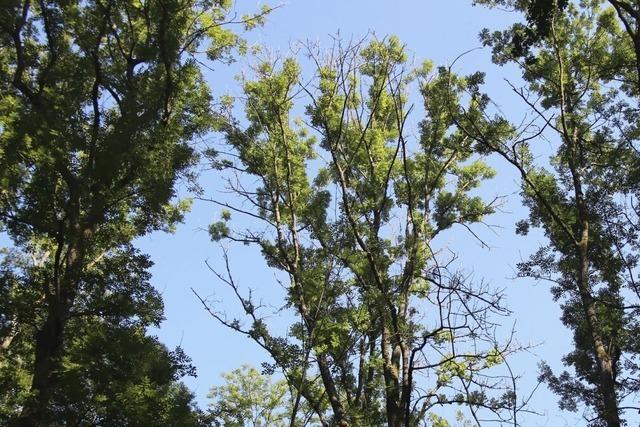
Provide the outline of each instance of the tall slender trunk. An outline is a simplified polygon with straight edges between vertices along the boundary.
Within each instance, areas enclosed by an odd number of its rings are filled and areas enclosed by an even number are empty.
[[[401,407],[402,412],[403,410],[404,425],[408,427],[411,419],[411,410],[410,405],[413,386],[411,372],[411,351],[409,345],[405,342],[401,348],[402,352],[402,380]]]
[[[613,362],[607,350],[601,335],[598,329],[598,321],[594,298],[592,296],[588,286],[588,276],[589,260],[587,252],[587,245],[588,231],[583,231],[583,240],[579,246],[578,251],[580,263],[579,271],[578,284],[581,301],[586,319],[586,322],[591,339],[593,351],[600,379],[598,386],[599,391],[602,397],[603,408],[602,415],[608,427],[620,427],[621,423],[619,416],[619,410],[614,377]]]
[[[31,389],[31,396],[24,407],[17,424],[21,426],[36,426],[46,424],[49,417],[48,408],[55,385],[56,375],[60,365],[60,357],[63,341],[64,320],[63,313],[64,309],[59,303],[49,308],[46,318],[41,328],[35,334],[35,356]]]
[[[351,424],[349,423],[348,418],[341,401],[330,370],[326,354],[317,354],[317,361],[322,381],[335,417],[335,425],[339,427],[350,427]]]
[[[608,427],[620,427],[621,423],[619,416],[619,411],[613,369],[613,362],[602,337],[600,330],[600,324],[596,309],[596,302],[592,295],[590,286],[589,269],[590,261],[589,257],[590,227],[589,216],[584,194],[581,170],[576,162],[580,155],[578,148],[579,139],[574,129],[574,133],[570,139],[573,157],[569,162],[574,188],[574,194],[576,202],[577,216],[580,228],[580,237],[576,247],[576,254],[579,264],[577,279],[578,290],[592,347],[593,355],[596,361],[599,377],[598,388],[602,398],[602,414]]]
[[[47,313],[42,325],[35,334],[35,355],[31,391],[31,395],[22,410],[17,422],[18,426],[35,426],[46,425],[50,420],[49,407],[52,395],[55,387],[64,345],[64,329],[77,292],[77,288],[83,267],[83,260],[87,243],[94,231],[90,228],[81,229],[78,220],[74,228],[77,238],[73,239],[74,243],[68,246],[64,262],[64,272],[53,284],[54,291],[47,298]]]
[[[402,405],[400,403],[400,395],[399,368],[400,356],[398,347],[393,342],[391,334],[387,326],[383,324],[382,329],[381,344],[381,348],[383,359],[383,374],[385,382],[385,398],[387,421],[389,427],[403,427],[404,423],[404,413]]]

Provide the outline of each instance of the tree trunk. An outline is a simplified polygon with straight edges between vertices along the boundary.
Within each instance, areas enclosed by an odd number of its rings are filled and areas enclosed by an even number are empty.
[[[339,427],[350,427],[344,408],[340,399],[332,376],[330,370],[326,355],[324,354],[317,354],[317,361],[322,380],[331,406],[334,413],[335,421],[335,425]]]
[[[399,362],[400,360],[399,349],[392,344],[390,332],[387,327],[383,322],[382,330],[381,345],[381,349],[383,357],[383,374],[385,382],[385,398],[387,421],[389,427],[404,427],[404,410],[400,403]]]
[[[77,287],[83,264],[84,249],[87,241],[92,236],[92,230],[88,228],[81,233],[82,238],[76,240],[75,244],[69,245],[64,263],[64,273],[60,279],[54,281],[55,292],[47,299],[47,314],[43,324],[35,335],[35,356],[31,389],[31,395],[24,407],[18,421],[18,426],[33,426],[46,425],[50,418],[48,413],[50,401],[53,393],[62,355],[64,336],[64,328],[76,295]]]
[[[60,361],[59,359],[63,341],[64,311],[60,304],[49,308],[45,322],[35,335],[35,357],[31,390],[32,395],[23,409],[17,425],[22,426],[36,426],[46,424],[48,417],[48,407],[54,387],[56,374],[59,368]]]
[[[588,287],[588,274],[589,262],[587,252],[588,230],[583,230],[583,240],[578,248],[580,263],[580,268],[578,282],[579,291],[588,329],[590,334],[594,354],[600,379],[599,390],[603,400],[603,410],[602,414],[608,427],[620,427],[621,423],[619,416],[619,411],[613,371],[613,362],[605,346],[602,338],[598,330],[598,320],[594,300]]]
[[[590,287],[589,268],[590,262],[589,258],[590,226],[588,211],[584,196],[581,171],[579,167],[570,160],[569,164],[572,176],[577,212],[577,217],[580,228],[580,238],[576,246],[576,253],[579,263],[577,278],[578,291],[588,330],[591,340],[593,355],[596,361],[598,372],[600,378],[598,388],[602,398],[602,414],[608,427],[620,427],[621,423],[619,416],[619,411],[615,386],[612,360],[607,350],[600,332],[600,325],[597,314],[595,301],[592,295]],[[576,160],[581,152],[577,149],[579,139],[574,131],[573,137],[569,141],[573,142],[571,147]]]

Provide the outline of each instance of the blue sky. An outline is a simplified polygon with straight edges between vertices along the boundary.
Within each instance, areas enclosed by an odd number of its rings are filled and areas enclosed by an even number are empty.
[[[292,44],[300,40],[318,41],[321,46],[330,47],[331,36],[339,32],[344,39],[361,37],[371,31],[379,37],[391,34],[397,35],[418,62],[428,58],[438,65],[448,65],[461,53],[480,46],[477,35],[482,28],[501,29],[519,17],[507,12],[471,6],[471,0],[401,0],[393,1],[365,0],[289,0],[271,15],[264,27],[247,36],[250,42],[266,45],[272,50],[287,53]],[[235,303],[205,265],[205,260],[218,267],[222,266],[220,248],[210,240],[205,230],[218,217],[219,209],[211,204],[196,202],[191,213],[173,235],[156,233],[140,240],[138,245],[151,255],[155,263],[153,270],[154,283],[164,296],[166,320],[155,333],[170,347],[181,345],[192,358],[198,370],[198,378],[185,380],[205,407],[208,388],[221,382],[220,374],[248,363],[258,366],[269,359],[253,342],[225,329],[206,313],[189,288],[195,288],[201,295],[210,296],[218,305]],[[522,393],[536,385],[537,362],[547,360],[552,367],[560,368],[560,357],[571,348],[570,335],[558,319],[560,314],[549,293],[547,284],[521,279],[513,280],[516,263],[536,249],[545,240],[538,232],[524,238],[514,235],[515,222],[527,216],[518,196],[517,176],[497,158],[492,164],[498,169],[498,177],[481,191],[488,196],[499,194],[510,195],[503,211],[487,221],[502,227],[495,232],[481,228],[477,230],[491,249],[482,248],[464,229],[453,229],[441,243],[457,251],[466,270],[476,278],[505,289],[508,305],[516,314],[503,322],[506,330],[515,325],[518,341],[537,345],[533,350],[516,358],[513,362],[516,372],[523,376]],[[500,68],[491,64],[489,50],[479,48],[456,62],[455,70],[462,73],[480,70],[487,73],[486,89],[502,109],[517,121],[523,111],[522,105],[509,89],[504,78],[518,82],[518,72],[513,68]],[[263,289],[277,289],[273,272],[265,268],[261,257],[255,251],[232,247],[230,255],[234,273],[239,281],[251,287],[271,286]],[[526,426],[575,426],[584,424],[579,414],[562,413],[557,408],[556,397],[542,386],[533,397],[532,406],[544,415],[527,418]],[[215,95],[239,94],[239,86],[234,76],[247,67],[247,59],[241,59],[232,66],[217,65],[213,72],[207,72],[207,78]],[[219,174],[203,171],[200,181],[207,195],[219,197],[218,191],[222,188]],[[242,10],[260,7],[261,2],[239,1]]]

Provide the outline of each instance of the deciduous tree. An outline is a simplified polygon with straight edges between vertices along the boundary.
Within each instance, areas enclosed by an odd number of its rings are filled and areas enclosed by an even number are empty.
[[[327,56],[308,48],[316,74],[309,84],[294,59],[261,62],[255,69],[255,78],[244,81],[247,127],[230,115],[226,119],[227,144],[235,150],[232,156],[216,156],[214,164],[230,173],[228,185],[239,201],[233,204],[213,200],[226,209],[210,229],[212,238],[258,246],[268,266],[284,272],[286,301],[294,321],[287,336],[276,336],[270,329],[265,310],[253,294],[245,294],[230,270],[215,273],[236,295],[247,318],[230,316],[203,300],[210,312],[223,324],[252,338],[274,358],[270,369],[280,369],[300,400],[306,400],[324,425],[355,426],[401,426],[426,424],[427,414],[442,405],[464,404],[476,422],[484,411],[514,423],[522,404],[511,384],[492,376],[516,346],[498,342],[491,316],[505,313],[498,294],[452,268],[453,260],[437,250],[433,240],[451,228],[470,229],[495,210],[497,200],[486,202],[473,191],[494,173],[475,152],[472,139],[457,130],[446,107],[450,82],[431,73],[431,64],[412,71],[406,64],[407,58],[401,43],[394,37],[345,46],[338,44]],[[408,138],[407,120],[413,108],[408,103],[410,87],[420,90],[425,111],[417,140]],[[259,221],[260,225],[247,230],[231,227],[233,211]],[[306,119],[293,119],[294,106],[301,96],[307,102]],[[456,80],[457,92],[480,83],[476,75]]]
[[[0,225],[18,250],[32,260],[32,265],[3,285],[11,299],[1,317],[3,352],[26,339],[15,340],[16,334],[33,334],[33,346],[22,347],[29,352],[20,356],[28,366],[21,380],[31,382],[29,396],[20,404],[22,425],[42,425],[51,421],[53,396],[69,367],[64,365],[80,330],[72,319],[101,319],[108,324],[111,316],[145,317],[145,312],[136,312],[125,300],[137,291],[135,278],[143,276],[150,263],[129,250],[130,241],[153,230],[168,229],[181,218],[185,204],[173,204],[175,182],[188,172],[196,157],[188,141],[208,130],[210,96],[194,55],[204,49],[211,60],[227,58],[242,40],[223,25],[229,21],[230,1],[189,0],[135,1],[106,0],[65,2],[16,0],[4,2],[0,15]],[[261,21],[262,14],[235,20],[250,27]],[[157,305],[157,294],[138,308]],[[145,300],[145,295],[134,295],[134,299]]]
[[[637,139],[638,99],[629,97],[628,82],[624,77],[626,60],[620,58],[629,43],[611,8],[601,9],[599,0],[567,5],[564,11],[553,9],[548,17],[549,27],[524,58],[513,44],[514,36],[521,28],[520,24],[504,32],[484,32],[483,41],[493,47],[494,60],[499,64],[516,63],[522,72],[524,87],[511,87],[530,110],[532,119],[525,120],[520,128],[512,127],[505,116],[478,115],[458,110],[462,130],[489,150],[500,155],[518,170],[522,177],[523,198],[530,211],[529,218],[519,223],[517,231],[525,235],[530,226],[544,229],[548,243],[519,265],[521,275],[551,281],[554,299],[560,301],[563,312],[562,321],[574,332],[574,349],[562,360],[575,371],[556,375],[544,364],[540,375],[561,398],[561,408],[574,410],[585,404],[590,425],[616,427],[624,423],[625,411],[638,410],[628,403],[638,392],[637,372],[638,300],[638,173],[640,162]],[[489,109],[489,98],[477,91],[469,94]]]

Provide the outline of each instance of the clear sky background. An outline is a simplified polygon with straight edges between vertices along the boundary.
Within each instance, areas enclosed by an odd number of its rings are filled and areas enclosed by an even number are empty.
[[[471,6],[471,0],[288,0],[269,17],[265,27],[246,36],[249,40],[286,54],[293,43],[300,40],[314,40],[326,47],[331,47],[331,36],[339,32],[344,39],[359,38],[372,31],[379,37],[392,34],[397,35],[417,62],[430,58],[436,65],[448,65],[461,53],[480,46],[477,35],[482,28],[502,29],[519,17],[513,13]],[[173,235],[156,233],[140,240],[138,245],[154,259],[153,282],[163,295],[166,319],[155,333],[171,348],[180,344],[191,357],[198,370],[198,377],[185,379],[203,408],[207,403],[206,395],[210,386],[222,383],[220,374],[248,363],[256,366],[271,360],[252,341],[224,328],[206,313],[191,291],[191,287],[233,312],[238,307],[204,263],[206,259],[214,266],[221,267],[221,252],[219,246],[211,241],[206,231],[208,225],[219,217],[219,208],[209,203],[196,202],[191,213]],[[515,313],[503,322],[506,333],[515,324],[517,339],[524,344],[538,344],[531,352],[517,357],[512,363],[517,373],[523,376],[521,394],[535,388],[538,362],[545,359],[554,369],[561,369],[560,357],[571,349],[571,336],[559,320],[560,311],[551,298],[547,284],[514,278],[516,263],[525,258],[545,240],[540,233],[533,233],[525,238],[514,234],[516,221],[527,216],[519,198],[517,177],[507,165],[496,159],[492,162],[499,174],[481,191],[485,196],[509,195],[504,211],[489,218],[488,222],[502,227],[492,231],[482,227],[476,229],[491,248],[483,248],[462,228],[454,228],[440,244],[458,251],[465,269],[477,279],[505,289],[508,305]],[[486,91],[516,123],[522,117],[523,107],[504,80],[518,81],[518,71],[513,68],[500,68],[491,64],[489,49],[480,49],[466,55],[456,63],[454,70],[461,73],[479,70],[487,73]],[[248,249],[232,247],[230,255],[235,277],[244,285],[264,290],[277,289],[274,273],[266,268],[259,254]],[[544,415],[528,417],[523,425],[540,426],[573,426],[586,425],[579,415],[557,410],[557,398],[542,385],[533,397],[532,407]],[[241,59],[232,66],[217,65],[214,71],[207,72],[207,78],[215,95],[240,94],[238,82],[233,77],[247,67],[248,59]],[[199,181],[208,196],[220,197],[221,179],[217,172],[204,171]],[[253,0],[237,0],[242,10],[256,9],[262,4]],[[210,141],[221,137],[211,134]]]

